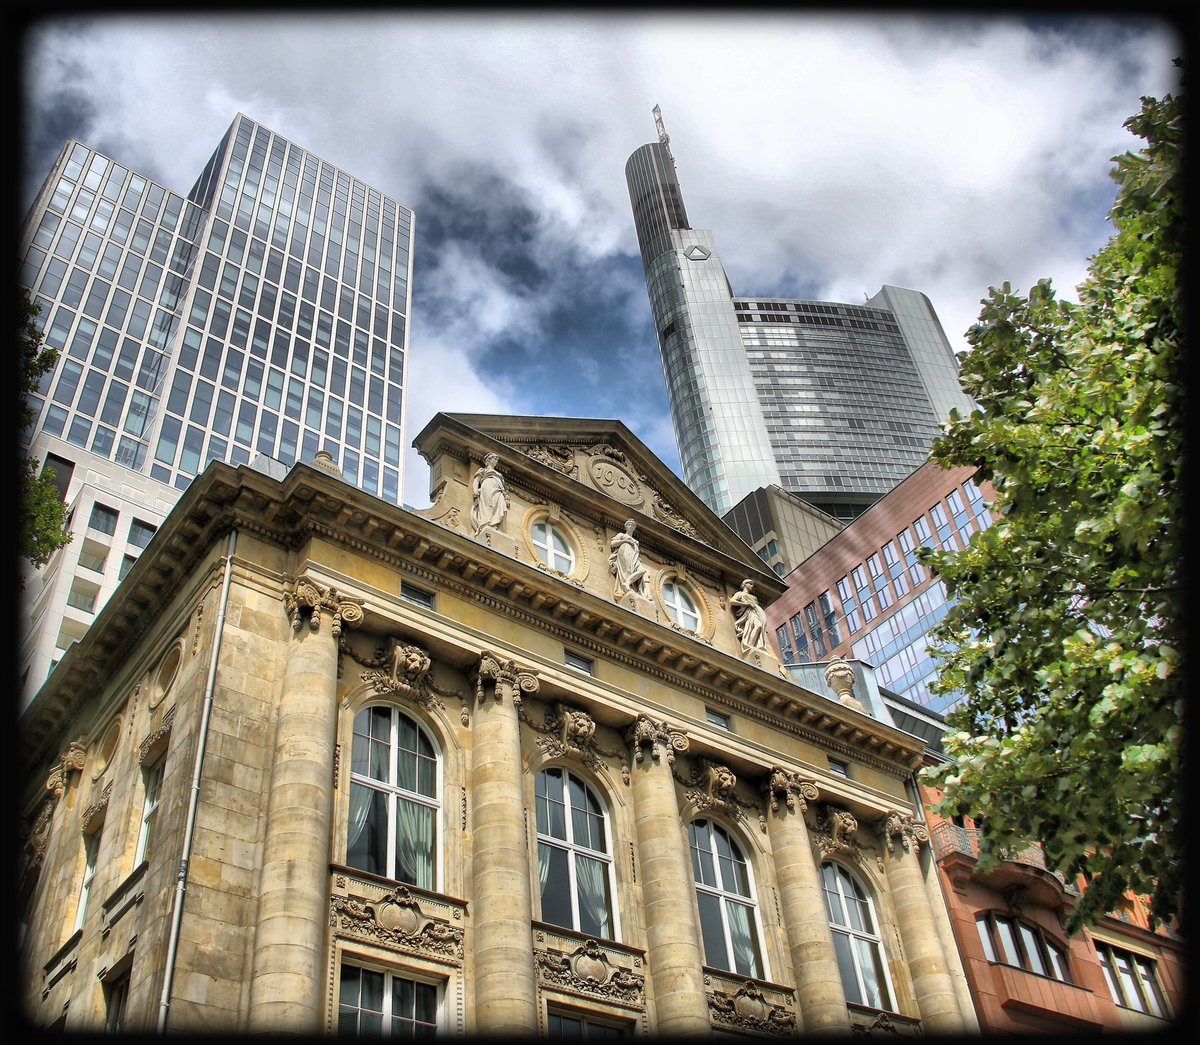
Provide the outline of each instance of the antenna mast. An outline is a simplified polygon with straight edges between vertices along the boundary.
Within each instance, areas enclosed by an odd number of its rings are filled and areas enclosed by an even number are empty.
[[[656,104],[652,110],[660,144],[664,145],[669,156],[673,161],[673,155],[670,148],[670,140],[669,136],[665,130],[660,107]]]

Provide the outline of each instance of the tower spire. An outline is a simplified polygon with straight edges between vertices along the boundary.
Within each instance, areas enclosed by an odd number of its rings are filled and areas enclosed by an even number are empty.
[[[656,104],[652,110],[655,120],[656,129],[658,133],[658,141],[665,147],[669,157],[673,160],[673,155],[670,148],[670,139],[665,129],[660,107]]]

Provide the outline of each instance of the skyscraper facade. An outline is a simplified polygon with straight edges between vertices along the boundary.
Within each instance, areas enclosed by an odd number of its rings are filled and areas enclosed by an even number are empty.
[[[929,300],[919,292],[886,285],[863,305],[790,299],[735,297],[709,231],[690,227],[666,135],[636,150],[627,163],[626,174],[684,477],[713,510],[723,514],[758,487],[778,485],[839,519],[851,519],[906,477],[926,459],[934,436],[952,407],[969,410],[970,400],[959,390],[957,361]]]
[[[65,144],[28,215],[21,244],[21,283],[40,307],[46,344],[61,353],[35,398],[36,421],[24,437],[30,454],[57,473],[77,537],[26,586],[34,617],[22,648],[22,662],[33,690],[108,597],[120,576],[189,483],[213,459],[241,465],[257,458],[289,465],[327,449],[349,482],[394,504],[400,501],[413,214],[394,200],[239,113],[187,195],[181,195],[75,140]],[[98,503],[102,527],[92,525]]]

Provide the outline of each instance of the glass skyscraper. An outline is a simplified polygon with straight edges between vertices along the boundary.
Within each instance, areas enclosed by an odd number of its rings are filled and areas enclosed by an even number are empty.
[[[886,286],[863,305],[734,295],[709,231],[690,227],[666,135],[640,148],[627,160],[626,175],[667,386],[673,424],[685,479],[715,512],[723,515],[756,489],[776,484],[836,518],[852,519],[926,461],[937,427],[955,405],[964,413],[972,404],[959,388],[957,362],[929,300],[919,292]]]
[[[40,309],[46,344],[61,353],[35,398],[36,422],[22,437],[28,453],[54,470],[72,512],[73,541],[27,586],[34,620],[21,650],[28,682],[35,690],[63,649],[78,637],[189,482],[214,458],[240,465],[260,457],[278,469],[327,449],[348,482],[386,500],[400,503],[413,223],[408,208],[239,113],[187,195],[180,195],[77,141],[66,142],[27,218],[21,243],[20,282]]]

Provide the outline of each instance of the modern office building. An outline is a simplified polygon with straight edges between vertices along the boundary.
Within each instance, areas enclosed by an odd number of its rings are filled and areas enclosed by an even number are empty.
[[[724,271],[711,231],[690,227],[667,137],[660,132],[660,141],[642,146],[628,160],[625,170],[684,477],[712,509],[722,515],[757,488],[776,485],[843,521],[855,517],[925,461],[939,425],[954,406],[965,412],[971,402],[959,389],[957,361],[929,300],[919,292],[886,286],[863,304],[736,296]]]
[[[912,782],[927,743],[894,723],[862,664],[786,673],[767,645],[762,613],[785,585],[618,421],[437,415],[415,440],[432,471],[433,505],[411,512],[348,484],[328,460],[297,464],[283,478],[214,461],[188,489],[84,638],[71,648],[22,718],[20,813],[26,816],[18,891],[23,928],[21,1000],[32,1027],[74,1031],[403,1034],[575,1037],[740,1034],[771,1038],[807,1033],[958,1034],[978,1030]]]
[[[944,469],[937,462],[927,462],[787,574],[788,591],[768,609],[768,621],[784,664],[822,662],[831,657],[862,660],[874,666],[879,685],[922,707],[944,714],[956,698],[934,698],[929,688],[937,666],[927,649],[929,632],[945,617],[949,604],[944,585],[917,561],[915,550],[923,546],[951,550],[964,549],[973,533],[993,524],[985,501],[994,495],[989,483],[980,490],[971,467]]]
[[[26,703],[70,643],[82,634],[142,546],[195,476],[213,459],[241,465],[256,457],[285,467],[327,449],[353,484],[394,503],[400,500],[413,215],[394,200],[250,119],[238,114],[189,192],[181,195],[74,140],[65,144],[28,215],[20,247],[20,282],[39,306],[46,344],[61,352],[57,366],[44,380],[34,403],[36,422],[23,438],[26,452],[55,471],[72,515],[73,541],[25,583],[32,619],[21,637],[20,662]]]
[[[769,486],[752,491],[723,516],[723,521],[739,536],[780,576],[785,576],[837,534],[846,524],[778,486]]]

